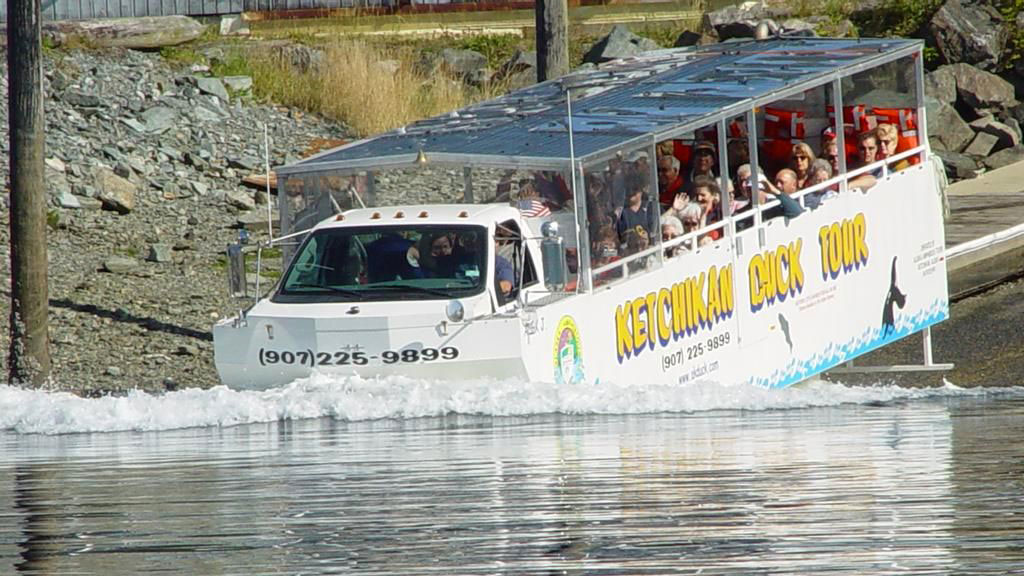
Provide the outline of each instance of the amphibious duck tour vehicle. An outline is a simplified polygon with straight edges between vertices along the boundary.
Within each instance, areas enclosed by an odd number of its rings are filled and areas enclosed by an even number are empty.
[[[216,366],[223,382],[234,388],[266,389],[318,372],[367,377],[396,374],[433,379],[492,377],[558,383],[746,383],[783,388],[944,320],[948,314],[940,172],[927,148],[921,42],[907,40],[778,38],[655,52],[580,72],[329,151],[278,169],[281,236],[286,265],[276,285],[243,312],[214,326]],[[235,291],[244,292],[244,267],[234,265]],[[237,265],[241,248],[231,247]]]

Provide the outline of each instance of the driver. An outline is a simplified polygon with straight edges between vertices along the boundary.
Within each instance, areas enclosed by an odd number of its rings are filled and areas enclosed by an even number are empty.
[[[422,235],[416,246],[411,247],[409,257],[410,263],[415,262],[422,268],[426,277],[435,278],[456,278],[467,263],[471,263],[472,257],[459,242],[455,234],[450,232],[433,232]]]

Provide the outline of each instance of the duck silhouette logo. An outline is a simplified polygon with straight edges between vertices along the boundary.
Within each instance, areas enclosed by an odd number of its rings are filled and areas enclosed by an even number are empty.
[[[903,308],[906,302],[906,295],[900,291],[897,285],[897,274],[896,269],[897,257],[893,257],[892,263],[890,287],[883,307],[882,318],[882,337],[884,338],[895,331],[895,311],[894,307]]]

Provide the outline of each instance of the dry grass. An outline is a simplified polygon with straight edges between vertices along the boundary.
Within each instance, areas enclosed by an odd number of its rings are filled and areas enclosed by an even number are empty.
[[[344,122],[360,137],[392,129],[416,120],[446,112],[491,95],[491,91],[473,91],[444,73],[427,74],[417,69],[414,52],[406,50],[390,50],[358,40],[340,40],[326,46],[322,65],[315,69],[300,71],[282,54],[265,53],[252,56],[250,63],[257,92],[275,102],[304,109]]]

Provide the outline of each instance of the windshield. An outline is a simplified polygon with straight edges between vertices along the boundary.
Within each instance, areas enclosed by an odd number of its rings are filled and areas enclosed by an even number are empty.
[[[483,291],[486,276],[487,230],[480,226],[419,226],[323,229],[311,234],[293,260],[274,299],[279,302],[300,302],[449,299],[468,296]]]

